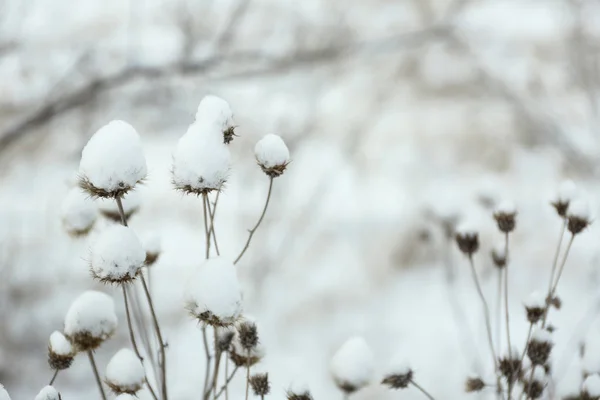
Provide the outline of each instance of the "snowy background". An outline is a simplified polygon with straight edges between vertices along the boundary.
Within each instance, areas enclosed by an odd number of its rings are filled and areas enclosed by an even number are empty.
[[[164,251],[153,271],[152,282],[168,344],[170,395],[175,400],[197,399],[204,363],[200,331],[183,310],[184,279],[203,259],[202,205],[198,199],[176,193],[170,183],[171,156],[177,141],[192,121],[200,98],[211,92],[227,99],[235,112],[238,136],[231,146],[235,168],[219,204],[216,228],[222,253],[235,258],[261,209],[269,182],[253,159],[253,144],[266,133],[279,133],[289,145],[293,160],[284,176],[277,179],[267,216],[239,268],[247,312],[259,319],[268,353],[259,369],[269,371],[275,399],[282,399],[290,384],[307,383],[316,399],[341,399],[329,375],[329,359],[343,341],[354,334],[363,335],[375,353],[379,377],[395,353],[411,361],[418,382],[439,398],[463,398],[464,378],[471,372],[490,373],[480,305],[470,279],[468,265],[444,234],[444,222],[469,217],[481,222],[482,250],[475,260],[494,311],[496,276],[488,250],[501,238],[490,215],[495,203],[509,197],[519,208],[518,228],[513,238],[510,281],[513,341],[522,346],[527,328],[521,300],[533,290],[545,288],[561,224],[549,203],[560,181],[573,178],[599,206],[600,129],[599,98],[600,2],[593,0],[218,0],[80,0],[0,0],[0,380],[16,400],[32,398],[52,375],[46,363],[47,337],[61,327],[70,302],[85,289],[115,290],[93,283],[87,270],[90,242],[108,222],[98,225],[89,238],[77,240],[62,232],[59,207],[73,182],[83,146],[95,130],[114,118],[128,120],[141,134],[149,167],[140,210],[130,224],[140,234],[152,231],[162,234]],[[576,388],[579,370],[570,361],[582,336],[598,337],[599,227],[593,226],[576,240],[559,291],[565,306],[551,318],[557,328],[554,360],[559,393]],[[87,360],[82,357],[56,381],[64,399],[97,398],[97,391]],[[355,395],[354,399],[422,398],[419,392],[391,393],[376,384]],[[113,352],[128,343],[123,323],[116,338],[97,352],[102,372]],[[233,383],[241,395],[243,379]]]

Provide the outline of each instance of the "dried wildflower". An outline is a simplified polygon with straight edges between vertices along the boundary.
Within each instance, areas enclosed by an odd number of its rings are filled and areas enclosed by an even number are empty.
[[[206,95],[201,101],[198,107],[195,118],[197,124],[211,126],[215,127],[217,132],[222,136],[222,140],[224,144],[229,144],[233,139],[235,135],[235,126],[233,118],[234,116],[231,108],[228,102],[221,98],[213,95]]]
[[[550,332],[544,329],[537,329],[532,335],[527,348],[527,354],[533,365],[538,366],[543,366],[548,362],[551,351],[553,346]]]
[[[390,389],[405,389],[411,383],[413,376],[413,372],[411,369],[407,368],[403,370],[397,370],[396,372],[389,374],[385,376],[381,383],[386,385],[390,387]]]
[[[49,385],[45,387],[36,395],[35,400],[61,400],[61,396],[59,392],[52,386]]]
[[[513,383],[519,379],[522,374],[522,370],[521,357],[518,351],[513,349],[512,353],[508,355],[504,356],[499,359],[499,369],[503,377],[509,382]]]
[[[584,381],[582,385],[582,389],[580,395],[582,400],[600,400],[600,376],[597,374],[590,374]]]
[[[237,325],[237,328],[239,336],[239,342],[242,348],[248,351],[253,349],[257,346],[259,341],[258,336],[257,327],[255,323],[250,321],[244,321]]]
[[[122,197],[144,179],[147,173],[146,161],[143,152],[139,135],[132,126],[123,121],[112,121],[97,131],[92,137],[82,151],[82,156],[79,169],[79,186],[93,198],[102,197],[113,198]]]
[[[530,295],[525,303],[525,307],[527,315],[527,318],[530,323],[534,324],[541,320],[545,312],[547,306],[545,296],[538,292],[535,292]]]
[[[286,393],[286,399],[289,400],[313,400],[313,398],[308,389],[309,388],[302,387],[298,387],[296,388],[292,388],[287,390]]]
[[[568,230],[574,235],[578,234],[588,227],[591,222],[591,212],[589,204],[585,199],[577,199],[570,204],[567,214]]]
[[[91,271],[93,277],[104,283],[114,283],[119,284],[128,283],[135,279],[143,266],[146,258],[146,253],[140,241],[132,229],[128,227],[120,225],[114,225],[105,229],[100,235],[92,247]]]
[[[340,390],[348,394],[352,393],[368,385],[371,381],[375,366],[374,363],[374,357],[370,349],[365,340],[361,337],[354,337],[347,340],[338,350],[331,359],[331,371],[334,381]]]
[[[73,188],[71,190],[63,201],[61,209],[61,216],[64,228],[71,236],[76,237],[84,236],[91,231],[97,218],[97,210],[94,204],[90,198],[84,194],[80,188]]]
[[[494,217],[497,223],[499,230],[504,233],[508,233],[512,232],[515,228],[516,224],[516,217],[517,213],[515,205],[511,202],[502,202],[496,209],[494,213]]]
[[[455,234],[455,239],[460,250],[460,251],[469,256],[471,256],[478,251],[479,247],[479,243],[478,234],[477,230],[469,225],[465,224],[460,224]]]
[[[252,366],[258,363],[265,355],[265,350],[259,339],[259,325],[250,317],[246,315],[242,319],[238,324],[237,328],[234,334],[231,347],[229,351],[230,358],[235,365],[239,367],[243,367]],[[240,326],[243,331],[246,331],[240,334]],[[242,344],[242,336],[244,336],[243,340],[244,344]]]
[[[145,266],[151,266],[156,263],[160,255],[162,250],[161,242],[161,238],[157,233],[151,232],[142,237],[142,244],[146,253]]]
[[[217,339],[217,349],[222,352],[227,352],[230,350],[235,334],[235,332],[229,329],[219,329]]]
[[[533,372],[532,379],[524,382],[524,392],[527,396],[528,399],[537,399],[541,397],[543,393],[546,386],[546,376],[545,372],[543,368],[539,366],[535,366]]]
[[[270,384],[268,378],[268,372],[263,374],[256,374],[250,377],[249,382],[252,388],[255,395],[258,396],[265,396],[269,394],[270,390]]]
[[[102,343],[113,335],[117,327],[117,319],[114,302],[112,298],[104,293],[95,291],[86,291],[75,300],[70,307],[66,315],[64,325],[64,334],[71,341],[76,351],[83,351],[92,350],[100,346]]]
[[[572,181],[568,180],[563,182],[560,186],[557,194],[555,198],[551,203],[557,211],[558,215],[562,217],[566,217],[570,202],[573,201],[577,194],[577,187]]]
[[[269,134],[261,139],[255,146],[255,155],[257,162],[265,174],[272,178],[276,178],[283,174],[287,166],[290,162],[290,157],[289,150],[280,136]]]
[[[477,392],[482,391],[485,387],[486,386],[484,382],[481,378],[477,377],[470,377],[466,379],[465,387],[465,391],[468,393]]]
[[[96,201],[99,211],[104,217],[112,221],[119,223],[121,222],[121,215],[116,201],[111,198],[101,198]],[[124,195],[121,199],[123,210],[126,220],[139,211],[141,203],[141,197],[138,191],[131,191]]]
[[[500,269],[504,268],[506,265],[507,261],[505,245],[503,242],[492,249],[491,254],[492,260],[495,266]]]
[[[106,384],[117,394],[125,393],[130,394],[136,394],[142,387],[145,380],[145,370],[140,360],[132,350],[125,348],[115,354],[111,359],[106,369]]]
[[[75,352],[71,344],[61,332],[55,331],[50,336],[48,348],[48,362],[51,368],[55,370],[63,370],[69,368],[74,360]]]

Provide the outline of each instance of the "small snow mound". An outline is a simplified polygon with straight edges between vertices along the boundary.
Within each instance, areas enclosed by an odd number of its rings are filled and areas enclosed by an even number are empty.
[[[153,254],[157,254],[161,252],[162,248],[162,239],[159,233],[155,232],[146,232],[142,237],[142,241],[143,247],[147,253]]]
[[[347,340],[332,357],[331,364],[331,372],[336,383],[341,388],[347,388],[344,390],[351,391],[357,390],[369,384],[374,373],[374,356],[366,342],[362,337],[354,337]]]
[[[499,241],[494,245],[493,250],[493,252],[497,258],[505,259],[507,255],[506,252],[506,245],[503,241]]]
[[[264,168],[271,168],[288,164],[290,160],[290,154],[286,145],[280,136],[272,134],[268,134],[255,144],[255,156],[259,164]]]
[[[552,343],[552,336],[550,332],[548,330],[540,328],[538,328],[532,333],[531,338],[531,340],[534,341],[541,343]]]
[[[479,230],[478,231],[478,226],[474,221],[470,220],[467,220],[462,222],[458,225],[456,229],[456,233],[459,235],[466,236],[473,236],[478,234]]]
[[[142,388],[145,378],[145,371],[141,362],[133,351],[124,347],[112,357],[106,368],[106,379],[109,385],[121,392],[134,393]]]
[[[528,297],[525,302],[525,307],[528,308],[545,308],[546,304],[546,295],[540,292],[535,292],[531,293]]]
[[[60,396],[58,391],[52,386],[48,385],[41,390],[35,398],[35,400],[60,400]]]
[[[518,211],[517,210],[516,204],[512,201],[508,200],[504,200],[499,204],[498,205],[495,210],[495,213],[500,214],[514,214]]]
[[[578,198],[570,203],[567,214],[569,218],[575,218],[583,220],[591,220],[591,210],[589,202],[583,198]]]
[[[560,184],[554,201],[557,203],[568,203],[575,199],[578,193],[578,189],[575,183],[571,180],[566,180]]]
[[[11,400],[11,399],[8,393],[2,384],[0,384],[0,400]]]
[[[139,398],[133,395],[126,393],[124,393],[119,395],[114,399],[117,400],[139,400]]]
[[[180,138],[175,152],[173,156],[173,165],[172,174],[175,187],[186,192],[199,193],[214,190],[219,190],[228,178],[230,167],[230,151],[220,138],[215,138],[215,127],[203,127],[198,129],[202,132],[209,131],[204,134],[198,134],[197,130],[190,127],[187,133]]]
[[[80,177],[96,188],[108,193],[112,193],[132,188],[140,181],[144,179],[147,173],[147,167],[139,135],[133,127],[124,121],[115,120],[100,128],[91,138],[83,150],[79,170]]]
[[[219,134],[226,129],[234,127],[233,114],[232,110],[228,102],[221,98],[213,95],[206,95],[201,101],[198,107],[195,118],[197,122],[217,126],[220,130]]]
[[[94,338],[105,339],[111,336],[117,328],[117,317],[115,311],[115,305],[112,297],[104,293],[96,291],[87,291],[82,294],[73,302],[68,311],[65,318],[65,336],[72,337],[78,334],[89,334]]]
[[[92,248],[92,253],[91,268],[95,277],[103,281],[117,282],[130,280],[136,277],[146,258],[146,253],[140,241],[131,228],[120,225],[114,225],[105,229],[99,236]]]
[[[536,365],[533,370],[533,380],[535,381],[542,382],[542,383],[546,381],[546,373],[544,367],[537,365]]]
[[[49,343],[49,347],[52,352],[60,356],[68,356],[72,355],[73,351],[72,345],[62,333],[58,331],[54,331],[50,336]]]
[[[592,374],[587,377],[584,381],[582,387],[583,391],[584,391],[590,396],[594,398],[600,396],[600,375],[596,374]]]
[[[86,233],[91,229],[95,222],[97,217],[97,210],[92,200],[79,188],[72,188],[63,201],[61,208],[61,215],[64,226],[68,233],[77,235]]]
[[[217,318],[216,325],[231,325],[238,319],[241,314],[242,308],[241,289],[237,276],[237,272],[232,262],[220,257],[206,260],[190,280],[187,288],[185,300],[188,310],[196,317],[208,323],[212,323],[207,318]]]
[[[391,361],[388,367],[386,372],[391,375],[405,375],[409,374],[412,370],[409,363],[404,357],[400,356],[395,356]]]

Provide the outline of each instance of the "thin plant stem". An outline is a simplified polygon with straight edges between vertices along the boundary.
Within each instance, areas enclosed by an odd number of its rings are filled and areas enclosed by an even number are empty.
[[[102,400],[107,400],[100,376],[98,372],[95,360],[93,354],[92,350],[88,350],[87,352],[90,363],[92,367],[95,378],[101,395]]]
[[[206,362],[205,375],[203,393],[205,397],[208,391],[209,393],[209,386],[210,366],[211,356],[210,356],[207,337],[206,329],[206,325],[203,325],[202,329],[203,341],[205,353]]]
[[[508,278],[509,260],[509,235],[507,232],[505,235],[505,253],[506,263],[503,269],[504,283],[504,297],[505,319],[506,333],[509,357],[512,357],[512,347],[510,331],[510,324],[509,301],[509,296],[508,286],[509,282]],[[508,399],[511,399],[513,387],[513,381],[508,379]]]
[[[496,307],[496,313],[497,313],[496,317],[497,321],[496,332],[496,350],[499,354],[501,350],[501,341],[502,337],[501,333],[502,329],[502,302],[503,270],[500,268],[498,268],[497,302]]]
[[[221,388],[217,394],[216,398],[219,398],[222,393],[225,392],[227,399],[228,393],[228,385],[234,377],[239,368],[237,365],[231,373],[227,378],[224,385]]]
[[[246,367],[247,371],[246,378],[246,394],[245,399],[248,400],[249,396],[250,378],[250,352],[248,349],[247,359],[247,363]]]
[[[144,378],[147,387],[154,400],[158,400],[158,398],[154,390],[150,384],[150,383],[146,376],[145,380]]]
[[[488,341],[493,358],[493,362],[496,372],[497,370],[497,360],[496,353],[494,349],[493,341],[491,332],[491,328],[489,308],[481,287],[475,268],[473,259],[472,255],[469,255],[469,261],[471,269],[473,279],[483,307],[485,321]]]
[[[216,236],[214,223],[217,205],[220,191],[217,194],[217,196],[214,204],[214,208],[211,208],[211,204],[207,195],[206,202],[208,208],[208,212],[210,217],[210,221],[209,236],[211,236],[213,240],[214,245],[217,256],[220,256],[220,253],[218,245]]]
[[[125,308],[128,328],[129,332],[130,339],[133,349],[139,359],[143,364],[143,358],[140,353],[138,348],[133,329],[128,299],[127,292],[125,285],[121,285],[122,290],[123,294]]]
[[[427,398],[431,400],[435,400],[436,399],[421,386],[417,384],[414,380],[411,380],[410,383],[416,388],[424,394]]]
[[[267,210],[271,197],[274,179],[273,177],[270,177],[268,192],[264,207],[261,214],[259,219],[254,227],[249,231],[249,235],[246,243],[244,247],[234,262],[234,264],[237,264],[243,256],[247,250],[249,246],[253,236],[263,220]]]
[[[530,324],[527,337],[526,338],[525,346],[520,358],[520,364],[521,366],[523,362],[526,354],[529,342],[533,329],[534,324],[532,323],[530,323]]]
[[[122,225],[127,226],[128,226],[127,219],[125,215],[123,207],[121,198],[117,196],[115,199],[116,202],[119,210]]]
[[[154,308],[152,299],[149,291],[143,274],[140,274],[140,279],[142,283],[147,300],[150,310],[153,322],[154,327],[159,343],[159,348],[162,362],[161,365],[162,399],[167,400],[168,398],[167,388],[166,371],[166,365],[165,344],[162,335],[160,327]]]
[[[56,369],[49,383],[49,385],[53,385],[53,384],[55,381],[58,375],[60,370]]]
[[[154,347],[149,335],[148,330],[144,328],[147,326],[145,315],[140,304],[140,294],[137,286],[132,286],[133,293],[129,293],[128,297],[130,301],[134,324],[135,324],[140,335],[143,347],[155,374],[158,369],[154,353]],[[151,282],[147,282],[149,286]]]
[[[215,358],[215,364],[213,378],[212,386],[213,392],[213,399],[216,399],[217,387],[218,383],[219,369],[220,365],[221,353],[218,349],[218,345],[217,340],[218,340],[216,328],[214,331],[214,336]]]
[[[547,298],[547,302],[553,298],[559,283],[563,271],[566,264],[566,261],[575,238],[575,234],[572,234],[567,246],[558,270],[554,284],[552,285]],[[547,304],[545,310],[542,322],[542,328],[546,328],[547,319],[549,312],[550,308],[550,304]]]
[[[554,280],[559,257],[562,243],[568,222],[569,221],[565,218],[562,226],[560,235],[557,247],[555,253],[552,266],[551,272],[548,289],[548,293],[550,294],[552,289]]]
[[[225,359],[225,376],[228,377],[229,375],[229,362],[226,356]],[[229,399],[228,386],[228,381],[226,381],[225,384],[225,399],[227,400]],[[237,370],[237,366],[236,369],[234,370]]]
[[[211,244],[210,237],[210,233],[208,225],[207,204],[207,194],[203,194],[203,215],[204,219],[205,237],[205,246],[206,250],[205,257],[207,260],[210,256],[210,242]]]

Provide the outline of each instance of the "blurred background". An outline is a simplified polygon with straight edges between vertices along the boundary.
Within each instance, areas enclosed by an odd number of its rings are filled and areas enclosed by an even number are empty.
[[[159,232],[164,250],[153,270],[153,289],[169,346],[171,396],[176,400],[197,399],[204,361],[200,330],[183,309],[183,285],[188,272],[200,264],[204,255],[201,201],[175,192],[170,183],[171,156],[177,142],[193,119],[200,99],[211,92],[228,100],[234,110],[238,136],[230,146],[234,161],[232,176],[220,199],[216,227],[222,254],[235,258],[260,213],[269,182],[254,161],[253,146],[265,133],[278,133],[288,144],[293,160],[285,174],[276,180],[270,208],[238,270],[244,290],[246,312],[258,318],[267,355],[259,369],[270,372],[274,399],[283,399],[289,385],[307,383],[316,399],[342,398],[329,376],[329,358],[346,338],[359,333],[370,343],[377,361],[377,383],[394,353],[411,361],[418,382],[440,398],[463,398],[464,380],[469,373],[491,374],[480,307],[467,264],[448,234],[461,219],[478,219],[483,247],[475,259],[491,308],[496,311],[496,272],[488,252],[501,237],[491,215],[495,204],[506,198],[518,204],[518,227],[511,244],[510,300],[513,342],[522,344],[528,331],[521,300],[535,289],[545,290],[562,222],[549,204],[561,180],[574,179],[596,205],[600,167],[600,0],[171,0],[0,0],[0,380],[16,400],[32,398],[52,377],[46,362],[47,336],[61,325],[71,301],[84,290],[94,288],[115,294],[122,323],[125,319],[117,291],[91,281],[87,265],[90,243],[108,221],[101,222],[87,238],[73,239],[63,231],[60,218],[61,202],[74,183],[82,147],[96,130],[114,118],[129,121],[141,134],[149,167],[148,181],[139,190],[142,202],[130,225],[140,233]],[[574,244],[559,292],[565,306],[554,314],[556,393],[568,393],[579,385],[575,351],[582,338],[598,336],[599,230],[594,224]],[[87,361],[82,358],[56,381],[64,399],[97,398],[97,389]],[[353,396],[357,399],[421,398],[419,392],[391,393],[376,384]],[[97,353],[101,371],[117,349],[129,345],[123,323],[117,336]],[[232,388],[242,394],[242,378]]]

